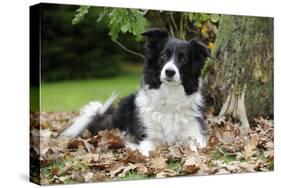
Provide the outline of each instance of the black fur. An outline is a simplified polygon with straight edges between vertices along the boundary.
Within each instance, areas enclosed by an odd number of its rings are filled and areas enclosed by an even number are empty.
[[[142,140],[146,137],[144,129],[144,127],[138,118],[138,111],[135,104],[135,93],[131,95],[126,97],[121,100],[118,107],[113,115],[113,123],[115,127],[120,129],[126,131],[126,133],[132,136],[133,136],[135,142],[141,141]]]
[[[142,85],[148,85],[150,89],[157,89],[161,86],[160,76],[160,72],[166,61],[173,53],[176,58],[175,62],[180,71],[180,74],[183,86],[187,95],[189,95],[197,91],[199,86],[199,77],[206,58],[211,55],[208,48],[200,42],[195,40],[187,41],[180,40],[170,37],[166,31],[155,28],[142,33],[143,36],[147,37],[146,50],[146,61],[143,68]],[[136,142],[143,140],[146,136],[144,127],[138,118],[138,110],[135,104],[136,93],[122,99],[116,109],[111,108],[106,112],[104,116],[95,118],[89,127],[89,130],[96,134],[97,134],[99,130],[114,128],[118,128],[121,130],[125,131],[134,138]],[[205,129],[204,122],[202,118],[197,118],[204,131]]]

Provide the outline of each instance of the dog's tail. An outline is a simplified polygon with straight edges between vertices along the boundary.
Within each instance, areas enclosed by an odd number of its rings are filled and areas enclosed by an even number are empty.
[[[76,118],[74,120],[71,126],[64,131],[60,134],[60,137],[72,137],[70,138],[76,137],[82,133],[85,129],[87,129],[90,124],[94,121],[95,117],[100,116],[101,116],[107,112],[112,105],[116,98],[117,98],[118,94],[114,93],[113,93],[109,99],[103,104],[99,102],[95,101],[90,102],[90,103],[83,107],[80,111],[80,115]]]

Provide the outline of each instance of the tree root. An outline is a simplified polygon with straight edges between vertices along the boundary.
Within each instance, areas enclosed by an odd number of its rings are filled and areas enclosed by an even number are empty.
[[[242,125],[242,130],[244,135],[246,135],[247,134],[250,127],[247,116],[245,104],[245,94],[247,86],[247,84],[244,84],[243,90],[241,94],[237,94],[234,89],[234,87],[233,87],[228,95],[226,100],[219,114],[219,116],[230,115],[235,118],[238,118],[240,121]]]

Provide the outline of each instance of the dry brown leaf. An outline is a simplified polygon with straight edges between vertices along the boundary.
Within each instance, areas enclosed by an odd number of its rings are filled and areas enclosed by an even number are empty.
[[[54,132],[50,131],[50,129],[41,129],[40,132],[40,137],[46,138],[50,138],[53,133]]]
[[[72,140],[70,140],[67,146],[67,149],[73,150],[84,149],[85,145],[84,147],[84,144],[82,140],[74,139]]]
[[[91,163],[90,162],[89,167],[96,170],[104,170],[112,167],[112,164],[110,163]]]
[[[148,170],[146,166],[142,163],[137,163],[135,164],[136,168],[137,171],[142,174],[147,174],[148,172]]]
[[[133,170],[137,168],[137,166],[133,164],[129,164],[129,165],[124,168],[123,168],[122,172],[117,176],[119,177],[123,177],[127,175],[129,171]]]
[[[161,157],[152,158],[151,161],[151,168],[157,169],[161,169],[159,170],[166,168],[167,166],[166,159],[160,156]]]
[[[156,178],[162,178],[175,176],[177,174],[175,172],[169,169],[164,169],[164,170],[159,172],[159,173],[156,174]]]
[[[120,177],[126,177],[130,171],[132,171],[152,177],[165,177],[181,175],[185,174],[190,175],[222,174],[248,172],[265,171],[269,171],[273,169],[274,151],[274,144],[273,125],[272,121],[262,118],[256,119],[251,127],[253,127],[249,132],[249,137],[241,137],[239,125],[223,117],[215,117],[211,115],[207,118],[209,140],[208,147],[196,154],[189,149],[178,144],[171,146],[166,145],[157,147],[156,150],[150,153],[150,157],[145,157],[137,150],[133,151],[124,147],[123,133],[116,129],[101,131],[98,135],[94,136],[88,132],[84,132],[82,137],[71,139],[57,137],[64,129],[70,125],[72,120],[78,113],[59,113],[55,112],[49,113],[45,113],[31,113],[31,143],[31,160],[38,164],[38,157],[40,160],[40,176],[36,178],[43,184],[65,183],[70,181],[75,182],[91,182],[108,180]],[[175,159],[179,162],[177,169],[169,170],[167,162]],[[213,155],[219,147],[223,150],[215,160]],[[225,153],[233,155],[231,158],[226,158]],[[57,165],[58,162],[63,165]]]
[[[214,174],[219,174],[220,175],[225,174],[229,174],[230,172],[223,168],[222,169],[218,169],[216,173]]]
[[[99,133],[100,137],[101,138],[98,144],[98,146],[102,147],[103,146],[108,149],[117,150],[125,147],[123,137],[125,136],[117,129],[113,129],[111,130],[100,131]]]
[[[122,165],[120,166],[119,166],[116,168],[110,171],[110,173],[109,173],[111,178],[114,178],[117,174],[122,172],[122,170],[126,167]]]
[[[245,145],[244,147],[245,157],[248,158],[249,158],[255,154],[257,150],[256,149],[258,143],[258,139],[256,135],[255,135],[251,137]]]
[[[134,150],[128,149],[125,151],[125,156],[122,156],[120,160],[124,162],[125,164],[130,163],[135,163],[144,162],[146,159],[146,157],[141,154],[138,150]]]
[[[94,174],[93,172],[89,172],[85,174],[83,174],[84,180],[86,182],[91,182],[92,178],[93,180]]]
[[[195,173],[200,169],[199,164],[199,159],[195,156],[190,156],[186,159],[185,160],[185,161],[183,165],[183,171],[188,174],[193,174]]]

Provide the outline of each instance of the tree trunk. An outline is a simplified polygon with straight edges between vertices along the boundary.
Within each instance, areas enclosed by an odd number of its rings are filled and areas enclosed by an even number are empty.
[[[211,99],[216,110],[221,115],[230,114],[239,119],[245,127],[249,126],[247,116],[250,121],[255,117],[260,116],[273,118],[273,18],[237,16],[232,16],[226,15],[221,17],[219,28],[214,50],[212,54],[214,60],[208,61],[205,68],[204,77],[204,85],[203,89],[207,98]]]

